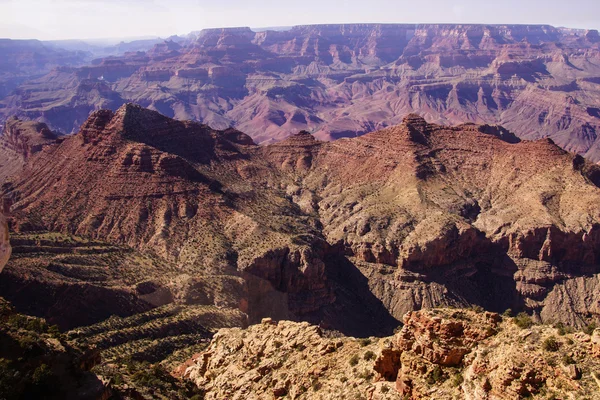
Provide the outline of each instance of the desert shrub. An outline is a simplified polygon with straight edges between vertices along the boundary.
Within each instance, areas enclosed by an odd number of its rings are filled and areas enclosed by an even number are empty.
[[[363,357],[364,360],[369,361],[375,359],[375,354],[374,352],[369,350],[369,351],[366,352]]]
[[[597,327],[597,323],[593,322],[584,327],[582,331],[588,335],[592,335],[594,331]]]
[[[47,385],[51,383],[53,379],[53,375],[51,370],[49,366],[45,364],[40,364],[34,371],[32,377],[32,383],[37,386],[43,386]]]
[[[61,333],[57,325],[52,325],[48,327],[47,332],[49,334],[53,337],[56,338],[60,337]]]
[[[364,379],[369,382],[371,381],[374,376],[374,374],[373,372],[368,370],[369,369],[364,369],[358,376],[359,378]]]
[[[505,317],[512,317],[513,313],[512,309],[509,308],[505,310],[502,315]]]
[[[428,384],[432,385],[434,384],[438,384],[444,382],[446,379],[445,375],[442,369],[439,365],[436,365],[433,370],[429,373],[426,380]]]
[[[558,351],[560,347],[559,343],[554,336],[549,336],[551,337],[546,338],[542,344],[542,348],[547,351],[554,352]]]
[[[453,387],[457,387],[461,386],[464,381],[462,374],[458,373],[454,375],[452,379],[452,385]]]
[[[295,350],[300,352],[305,350],[306,348],[307,347],[303,344],[295,344],[293,347]]]
[[[513,320],[516,325],[522,329],[526,329],[531,327],[533,324],[531,317],[527,314],[523,312],[522,312],[518,314],[517,315]]]
[[[558,334],[561,336],[563,336],[568,333],[572,333],[573,331],[573,329],[571,327],[567,326],[563,323],[561,322],[559,322],[554,325],[554,328],[558,329]]]
[[[483,313],[485,311],[483,307],[479,305],[473,305],[469,308],[473,311],[477,313]]]
[[[562,363],[565,365],[571,365],[576,363],[576,362],[571,355],[567,354],[564,354],[562,357]]]
[[[352,366],[356,366],[358,364],[359,360],[359,359],[358,355],[355,354],[350,358],[349,363]]]
[[[319,391],[321,389],[322,385],[318,380],[319,379],[315,379],[311,385],[314,392]]]
[[[364,338],[359,340],[360,345],[363,347],[370,345],[372,342],[370,338]]]

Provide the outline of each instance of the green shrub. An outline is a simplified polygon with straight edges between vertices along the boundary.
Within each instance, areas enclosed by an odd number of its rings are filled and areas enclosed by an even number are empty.
[[[522,312],[518,314],[517,315],[513,320],[516,325],[522,329],[526,329],[531,327],[533,324],[531,317],[527,314],[523,312]]]
[[[505,310],[502,315],[505,317],[512,317],[513,314],[512,309],[509,308]]]
[[[428,384],[432,385],[441,383],[445,381],[446,377],[442,369],[439,365],[436,365],[433,370],[429,373],[426,380]]]
[[[53,325],[48,327],[47,333],[51,335],[52,337],[56,338],[60,337],[61,333],[57,325]]]
[[[567,354],[564,354],[562,357],[562,363],[565,365],[571,365],[576,363],[576,362],[571,355]]]
[[[458,373],[454,375],[452,379],[452,385],[453,387],[457,387],[461,386],[464,381],[464,379],[461,373]]]
[[[349,363],[352,366],[356,366],[358,364],[359,360],[359,359],[358,355],[355,354],[350,358]]]
[[[543,345],[542,343],[542,348],[547,351],[554,352],[558,351],[560,347],[559,343],[554,336],[550,336],[544,340]]]
[[[571,331],[573,330],[569,327],[565,326],[565,324],[561,322],[559,322],[554,325],[554,328],[558,329],[558,333],[560,336],[564,336],[565,334],[573,332]]]
[[[364,360],[369,361],[375,359],[376,356],[374,352],[369,350],[369,351],[366,352],[363,357]]]
[[[469,308],[473,311],[477,313],[483,313],[485,311],[483,307],[479,305],[473,305]]]
[[[321,390],[322,385],[317,379],[313,381],[311,385],[314,392]]]
[[[36,368],[32,376],[32,380],[33,384],[38,385],[44,385],[50,382],[53,376],[51,370],[49,366],[45,364],[42,364]]]
[[[592,335],[597,326],[595,322],[593,322],[584,327],[582,331],[588,335]]]
[[[370,345],[372,342],[370,338],[364,338],[359,340],[360,345],[363,347]]]

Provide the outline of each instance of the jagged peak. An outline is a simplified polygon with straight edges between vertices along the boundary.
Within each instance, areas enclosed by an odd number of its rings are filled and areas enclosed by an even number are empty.
[[[321,143],[321,141],[317,140],[311,133],[305,130],[302,130],[297,133],[291,135],[284,140],[278,143],[273,144],[276,145],[282,145],[287,146],[291,145],[296,146],[308,146],[316,144]]]
[[[409,125],[407,124],[414,125],[426,125],[427,121],[422,117],[418,114],[414,113],[410,113],[403,118],[403,123]]]

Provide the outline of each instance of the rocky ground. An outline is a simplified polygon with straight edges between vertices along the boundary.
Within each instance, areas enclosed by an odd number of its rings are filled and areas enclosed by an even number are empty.
[[[194,382],[204,391],[206,399],[476,399],[598,399],[600,391],[600,331],[589,327],[584,332],[574,331],[563,326],[536,325],[526,316],[509,317],[477,310],[434,309],[407,313],[403,325],[393,337],[356,339],[325,331],[305,323],[265,320],[260,324],[244,329],[223,329],[216,334],[207,349],[190,359],[188,368],[178,368],[177,373]]]

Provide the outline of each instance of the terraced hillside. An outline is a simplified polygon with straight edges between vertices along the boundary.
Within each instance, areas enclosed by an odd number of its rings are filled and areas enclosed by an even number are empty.
[[[171,377],[169,372],[175,369],[182,363],[205,348],[216,331],[222,327],[246,326],[246,316],[238,310],[220,309],[214,306],[185,306],[172,304],[160,307],[147,312],[124,318],[114,316],[100,323],[65,332],[69,342],[77,346],[98,349],[101,361],[92,371],[108,382],[115,396],[143,398],[185,399],[199,393],[199,389],[189,383]]]

